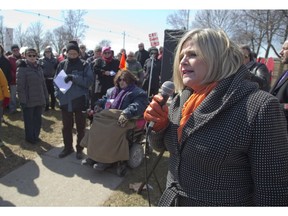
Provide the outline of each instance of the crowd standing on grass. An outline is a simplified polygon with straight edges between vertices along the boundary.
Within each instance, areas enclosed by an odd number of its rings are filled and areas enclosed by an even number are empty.
[[[240,47],[230,40],[223,31],[211,29],[195,29],[186,33],[180,40],[177,47],[174,60],[173,77],[176,93],[169,107],[165,105],[161,107],[159,103],[163,98],[159,95],[154,96],[152,101],[144,113],[144,118],[149,122],[155,122],[153,129],[148,136],[150,144],[157,150],[168,150],[170,154],[166,189],[159,200],[159,206],[288,206],[288,140],[286,120],[277,98],[267,92],[260,90],[258,84],[250,80],[250,72],[243,63],[244,55]]]
[[[0,119],[2,124],[2,114],[13,115],[20,108],[23,115],[26,143],[35,144],[40,142],[41,121],[43,112],[54,113],[50,109],[60,108],[62,116],[62,132],[64,147],[58,158],[66,157],[76,151],[76,159],[83,159],[83,148],[80,143],[84,136],[87,123],[86,109],[93,109],[98,102],[105,97],[108,90],[115,87],[115,78],[117,84],[124,82],[125,78],[121,71],[129,71],[136,77],[137,89],[142,89],[152,101],[144,113],[145,120],[156,122],[148,139],[156,150],[167,150],[171,153],[167,183],[167,187],[158,205],[206,205],[210,206],[217,205],[246,206],[253,205],[287,205],[287,173],[284,168],[287,167],[288,72],[283,73],[271,88],[271,75],[264,64],[257,63],[253,52],[248,45],[242,46],[234,44],[223,32],[210,29],[200,29],[188,32],[180,41],[176,50],[172,80],[176,87],[175,96],[170,107],[158,105],[162,98],[158,93],[160,85],[162,61],[165,56],[164,47],[151,47],[146,50],[143,42],[138,44],[138,50],[126,52],[123,48],[115,57],[113,47],[96,45],[94,50],[88,52],[84,43],[79,45],[75,40],[69,41],[59,55],[54,54],[51,46],[46,46],[42,57],[34,48],[12,44],[10,53],[0,45],[0,76],[1,80],[0,109]],[[72,85],[66,94],[53,82],[61,70],[65,71],[64,83]],[[288,41],[285,41],[280,52],[282,64],[288,64]],[[73,147],[73,130],[75,122],[77,134],[76,147]],[[100,170],[110,161],[98,161]],[[0,124],[0,146],[3,142],[3,132]],[[120,115],[119,117],[124,123],[127,116]],[[122,65],[123,52],[126,62]]]

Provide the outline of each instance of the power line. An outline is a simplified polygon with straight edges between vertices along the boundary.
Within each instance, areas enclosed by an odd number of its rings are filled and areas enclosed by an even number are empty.
[[[40,17],[46,18],[50,20],[54,20],[60,22],[64,24],[66,22],[63,20],[59,19],[52,16],[46,15],[38,12],[34,12],[25,10],[15,10],[17,9],[13,10],[22,13],[34,15]],[[118,32],[110,30],[96,28],[88,26],[90,30],[92,30],[98,32],[105,32],[113,34],[123,35],[123,32]],[[141,38],[134,36],[133,36],[125,31],[125,36],[123,37],[133,38],[131,39],[140,40],[138,41],[142,40]]]

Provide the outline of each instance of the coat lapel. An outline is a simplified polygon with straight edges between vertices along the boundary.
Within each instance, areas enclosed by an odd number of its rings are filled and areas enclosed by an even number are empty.
[[[199,106],[190,117],[183,129],[182,136],[180,143],[181,144],[185,143],[186,139],[202,127],[209,123],[212,120],[220,113],[228,109],[239,101],[239,97],[240,99],[252,91],[257,90],[257,84],[247,80],[249,73],[246,68],[242,66],[237,73],[219,82],[217,86],[210,93]]]

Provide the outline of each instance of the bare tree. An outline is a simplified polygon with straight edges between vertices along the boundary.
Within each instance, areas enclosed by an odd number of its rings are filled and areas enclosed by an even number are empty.
[[[60,53],[63,47],[67,44],[70,39],[70,35],[67,31],[67,29],[63,26],[61,26],[55,29],[54,29],[52,33],[47,33],[46,35],[46,39],[48,42],[49,40],[51,45],[55,50],[56,52]]]
[[[238,16],[240,15],[234,10],[199,10],[195,15],[195,21],[192,22],[192,26],[195,28],[208,28],[221,29],[226,32],[229,36],[232,36],[235,32],[235,27],[239,21]]]
[[[191,27],[189,26],[190,18],[190,10],[179,10],[172,14],[167,17],[167,24],[171,25],[173,28],[178,29],[187,29],[187,30]]]
[[[43,49],[44,39],[44,34],[45,34],[43,29],[43,25],[40,21],[33,23],[29,26],[27,31],[28,33],[28,38],[27,45],[33,47],[37,50],[38,54]]]
[[[107,40],[103,40],[99,42],[99,45],[103,47],[106,46],[110,46],[111,45],[111,41]]]
[[[225,31],[231,39],[240,44],[246,44],[250,45],[252,50],[258,54],[259,54],[260,50],[265,50],[265,58],[267,58],[272,50],[277,56],[279,47],[288,36],[288,10],[198,10],[195,15],[195,19],[192,23],[193,28],[208,28],[221,29]],[[168,16],[169,23],[175,27],[180,27],[176,25],[181,22],[183,26],[184,15],[180,16],[180,10],[179,12]]]
[[[14,39],[15,43],[19,45],[21,47],[26,46],[27,44],[27,31],[23,32],[22,25],[23,24],[20,24],[15,28],[14,33]]]
[[[87,11],[83,10],[69,10],[63,12],[64,20],[64,25],[63,25],[66,31],[66,34],[69,35],[68,40],[76,40],[79,42],[84,39],[86,30],[89,28],[88,26],[84,24],[84,15],[87,14]]]
[[[4,31],[3,20],[3,16],[0,16],[0,43],[3,44],[4,44]]]

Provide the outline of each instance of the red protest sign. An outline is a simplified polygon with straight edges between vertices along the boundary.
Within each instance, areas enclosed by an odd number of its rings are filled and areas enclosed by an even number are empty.
[[[155,47],[158,46],[159,46],[159,41],[157,33],[151,33],[150,35],[149,33],[149,38],[151,46]]]

